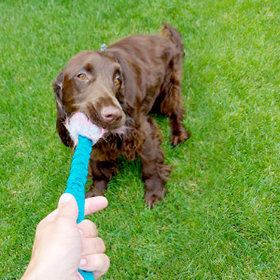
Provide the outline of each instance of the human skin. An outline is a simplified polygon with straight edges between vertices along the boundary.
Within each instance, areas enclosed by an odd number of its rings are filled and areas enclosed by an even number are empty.
[[[99,278],[108,270],[110,263],[108,256],[104,254],[105,250],[105,246],[103,240],[98,237],[98,232],[94,223],[89,220],[84,220],[78,224],[76,222],[78,215],[78,207],[75,198],[70,194],[63,194],[60,199],[58,208],[43,219],[37,226],[31,259],[29,264],[21,280],[33,280],[37,279],[44,280],[50,279],[55,280],[71,280],[84,279],[78,272],[78,268],[87,271],[93,272],[95,279]],[[94,213],[106,207],[109,201],[104,197],[94,197],[86,199],[85,206],[85,216]]]

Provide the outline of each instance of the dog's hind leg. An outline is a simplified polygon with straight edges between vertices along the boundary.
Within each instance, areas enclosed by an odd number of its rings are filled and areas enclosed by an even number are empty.
[[[154,119],[147,117],[147,121],[143,124],[145,127],[145,131],[147,132],[144,144],[143,144],[140,155],[142,167],[142,179],[145,184],[145,194],[144,198],[146,202],[146,205],[152,208],[159,202],[163,200],[167,192],[165,185],[165,181],[169,178],[167,178],[171,171],[170,166],[164,164],[164,154],[161,148],[161,141],[158,134],[158,130],[157,125]]]
[[[170,54],[171,56],[167,66],[164,80],[161,87],[161,92],[156,103],[156,104],[160,104],[160,108],[161,112],[166,114],[170,120],[171,132],[170,136],[172,145],[175,146],[187,140],[190,136],[188,131],[184,127],[181,122],[182,122],[184,115],[184,110],[183,106],[181,89],[182,69],[182,64],[184,56],[184,49],[183,45],[182,38],[179,32],[169,24],[162,22],[163,26],[162,35],[168,38],[172,42],[175,47],[170,49]]]
[[[169,117],[171,129],[170,138],[172,145],[175,146],[187,140],[190,136],[188,131],[184,127],[182,123],[184,116],[185,111],[184,111],[182,98],[181,85],[181,79],[182,73],[181,69],[182,59],[182,54],[183,53],[179,52],[174,55],[169,64],[169,66],[165,76],[164,81],[161,88],[161,93],[158,99],[160,103],[160,108],[161,112],[165,114]]]

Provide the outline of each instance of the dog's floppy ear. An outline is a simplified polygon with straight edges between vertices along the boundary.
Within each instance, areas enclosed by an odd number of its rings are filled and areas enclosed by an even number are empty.
[[[62,89],[64,73],[62,70],[58,75],[56,79],[53,83],[53,88],[55,95],[58,116],[64,117],[62,116],[65,115],[66,115],[64,107],[62,103]]]
[[[64,73],[65,72],[61,71],[54,82],[53,83],[53,88],[55,95],[57,110],[57,118],[56,125],[57,131],[64,145],[68,146],[72,146],[74,144],[73,143],[67,130],[65,127],[64,123],[67,116],[62,100],[63,100],[63,95],[62,91],[63,83]]]

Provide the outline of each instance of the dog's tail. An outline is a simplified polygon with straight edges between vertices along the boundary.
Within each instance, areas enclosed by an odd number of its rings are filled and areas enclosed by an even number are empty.
[[[164,22],[162,22],[163,27],[161,32],[163,36],[169,38],[179,51],[181,51],[184,55],[184,49],[182,39],[182,37],[178,31],[169,24]]]

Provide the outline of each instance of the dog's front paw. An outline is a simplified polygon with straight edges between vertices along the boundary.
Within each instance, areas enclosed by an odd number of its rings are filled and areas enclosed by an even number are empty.
[[[104,181],[94,181],[93,185],[91,186],[89,191],[86,193],[85,197],[87,198],[99,196],[105,196],[105,194],[107,187],[107,183]]]
[[[96,189],[92,189],[85,194],[85,198],[87,198],[99,196],[103,196],[106,194]]]
[[[163,200],[166,195],[167,191],[167,190],[164,186],[163,188],[157,189],[150,191],[146,191],[144,198],[146,203],[146,206],[150,208],[151,209],[158,203]]]
[[[171,132],[171,137],[170,135],[171,140],[171,144],[174,146],[178,146],[177,145],[184,142],[190,138],[190,136],[189,132],[185,129],[183,125],[181,125],[179,130],[175,130]]]

